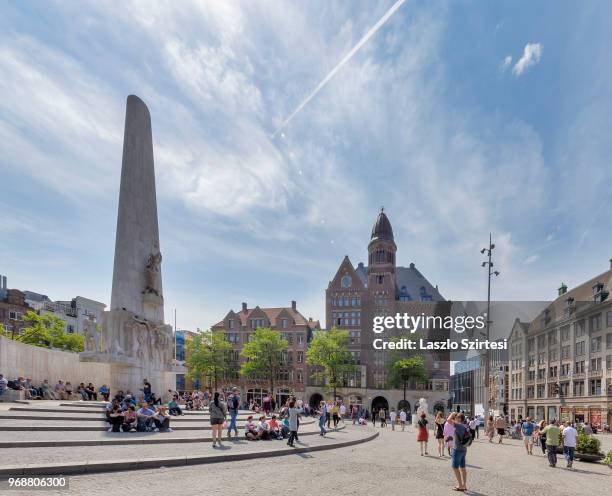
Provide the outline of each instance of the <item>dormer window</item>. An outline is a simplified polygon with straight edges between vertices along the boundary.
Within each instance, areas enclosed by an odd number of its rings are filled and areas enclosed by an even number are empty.
[[[604,290],[604,284],[600,282],[597,283],[597,284],[593,286],[593,297],[594,301],[600,303],[604,301],[605,301],[608,296],[608,292]]]
[[[232,319],[229,319],[228,322],[228,328],[230,329],[234,329],[234,322],[236,322]]]

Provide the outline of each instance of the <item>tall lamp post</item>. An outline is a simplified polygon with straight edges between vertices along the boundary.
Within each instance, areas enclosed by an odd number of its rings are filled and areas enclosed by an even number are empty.
[[[482,267],[486,267],[488,275],[487,296],[486,338],[488,342],[490,338],[490,325],[491,321],[490,316],[491,288],[491,279],[493,275],[497,277],[501,273],[498,271],[493,269],[492,253],[496,245],[492,243],[492,236],[490,232],[488,247],[483,248],[480,252],[482,254],[487,254],[488,260],[482,262]],[[487,413],[489,415],[490,403],[490,355],[488,346],[485,352],[485,376],[484,380],[485,384],[485,389]]]

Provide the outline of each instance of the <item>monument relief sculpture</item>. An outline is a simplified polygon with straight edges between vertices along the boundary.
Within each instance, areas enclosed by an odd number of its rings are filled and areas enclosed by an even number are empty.
[[[153,253],[149,256],[146,267],[146,286],[144,290],[144,294],[154,294],[158,296],[161,296],[159,288],[157,287],[158,275],[160,271],[162,256],[160,252],[156,252],[158,253]]]

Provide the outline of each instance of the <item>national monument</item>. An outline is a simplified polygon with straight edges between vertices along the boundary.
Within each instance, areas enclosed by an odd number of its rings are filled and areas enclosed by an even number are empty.
[[[89,322],[85,330],[85,350],[80,356],[81,361],[105,362],[111,365],[111,390],[129,390],[136,395],[142,387],[143,379],[148,378],[155,391],[161,392],[173,387],[173,375],[170,371],[173,345],[172,328],[164,323],[164,305],[161,266],[162,259],[159,238],[151,122],[149,111],[143,100],[131,94],[127,99],[120,188],[117,223],[110,311],[104,312],[99,323]]]

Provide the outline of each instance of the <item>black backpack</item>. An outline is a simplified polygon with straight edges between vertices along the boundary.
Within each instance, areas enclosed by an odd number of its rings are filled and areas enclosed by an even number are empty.
[[[469,447],[472,443],[473,439],[470,430],[466,427],[464,427],[463,435],[459,438],[459,439],[461,446],[465,447]]]

